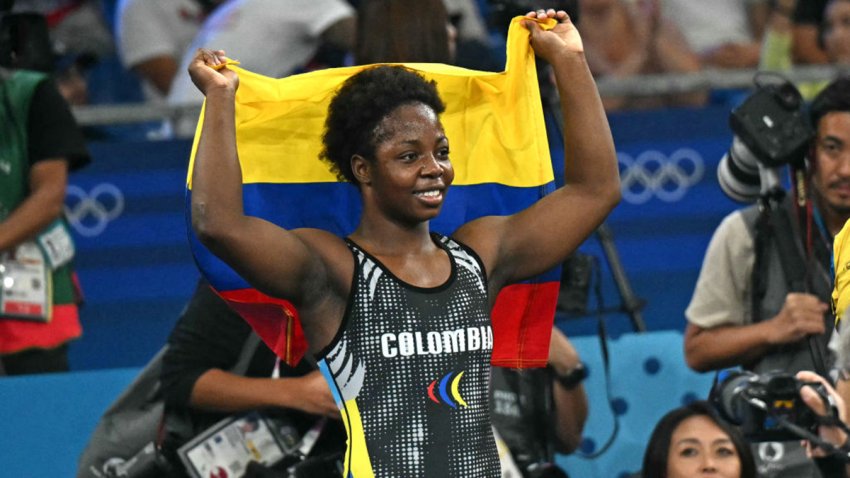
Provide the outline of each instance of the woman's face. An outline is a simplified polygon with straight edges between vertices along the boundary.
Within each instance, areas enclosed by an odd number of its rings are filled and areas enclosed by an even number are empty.
[[[824,26],[823,37],[825,49],[831,62],[846,65],[850,64],[850,0],[832,0],[828,5],[824,13]]]
[[[370,187],[379,206],[389,216],[403,221],[422,222],[436,217],[442,207],[447,189],[453,181],[454,173],[449,157],[448,140],[437,115],[431,108],[421,103],[413,103],[398,107],[379,123],[376,133],[379,138],[375,150],[375,160],[370,177]]]
[[[729,436],[709,418],[703,415],[696,415],[683,420],[674,431],[672,436],[667,465],[667,478],[676,478],[709,477],[726,478],[739,478],[741,474],[741,464],[739,455]]]

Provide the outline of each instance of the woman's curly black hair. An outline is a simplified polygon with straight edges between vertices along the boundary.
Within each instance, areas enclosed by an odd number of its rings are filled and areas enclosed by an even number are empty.
[[[437,91],[435,82],[427,80],[417,73],[407,68],[400,66],[382,65],[368,68],[347,79],[335,95],[329,106],[323,137],[323,149],[319,157],[329,164],[332,172],[340,179],[356,184],[357,182],[352,172],[350,160],[356,153],[368,159],[374,159],[375,149],[378,139],[376,129],[381,120],[398,107],[407,104],[419,102],[429,106],[438,115],[444,111],[445,107]]]

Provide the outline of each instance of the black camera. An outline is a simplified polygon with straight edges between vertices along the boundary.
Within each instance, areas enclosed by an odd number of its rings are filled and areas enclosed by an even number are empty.
[[[815,414],[801,399],[800,390],[804,385],[812,386],[826,402],[826,393],[820,383],[802,382],[792,375],[781,371],[770,372],[761,375],[745,371],[735,371],[718,380],[708,397],[722,417],[731,423],[740,426],[744,437],[752,442],[800,440],[800,436],[785,426],[785,421],[816,434],[817,422]]]
[[[732,111],[729,119],[734,138],[730,150],[722,159],[718,168],[718,179],[723,190],[732,199],[742,202],[754,202],[763,191],[761,171],[789,164],[802,165],[813,131],[805,115],[802,96],[794,85],[777,74],[758,73],[755,78],[756,91],[739,106]]]

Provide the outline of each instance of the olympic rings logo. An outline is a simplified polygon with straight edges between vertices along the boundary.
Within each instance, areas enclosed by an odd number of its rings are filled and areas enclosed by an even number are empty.
[[[642,204],[654,197],[666,202],[675,202],[683,198],[688,189],[702,179],[705,169],[704,160],[698,152],[689,148],[682,148],[675,151],[669,157],[659,151],[649,150],[643,152],[635,159],[624,153],[618,153],[618,161],[620,165],[621,179],[621,190],[623,199],[632,204]]]
[[[124,209],[124,195],[118,187],[110,183],[100,183],[89,192],[77,186],[69,184],[66,189],[66,197],[65,212],[67,220],[77,233],[85,237],[94,237],[100,235],[106,228],[108,223],[120,216]]]

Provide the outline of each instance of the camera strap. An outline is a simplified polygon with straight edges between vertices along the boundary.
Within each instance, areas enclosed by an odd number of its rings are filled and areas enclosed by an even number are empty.
[[[754,323],[762,320],[762,304],[767,288],[769,259],[768,250],[770,240],[776,246],[788,292],[813,292],[808,276],[804,252],[795,242],[795,237],[800,237],[786,210],[788,203],[784,201],[779,202],[769,198],[762,198],[760,205],[761,210],[756,222],[754,242],[755,252],[755,263],[753,271],[753,288],[752,315]],[[807,342],[814,369],[820,375],[826,377],[828,372],[826,346],[818,336],[808,336]]]

